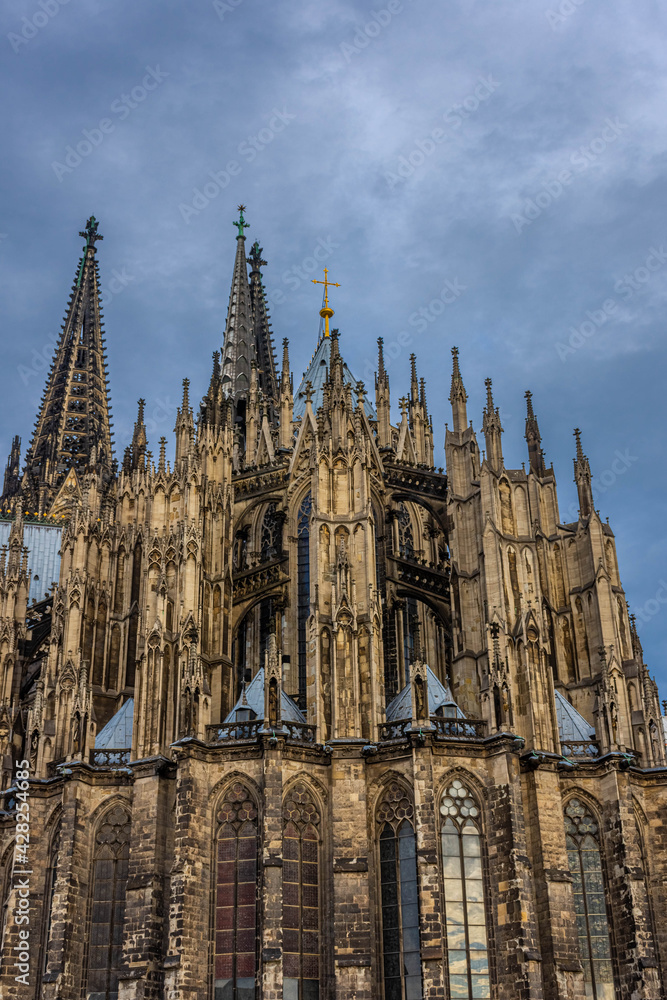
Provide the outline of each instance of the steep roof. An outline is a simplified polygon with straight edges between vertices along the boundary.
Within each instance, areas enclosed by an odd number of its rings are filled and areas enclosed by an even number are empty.
[[[584,741],[595,739],[595,729],[584,718],[567,700],[557,689],[555,694],[558,725],[561,740]]]
[[[260,668],[250,683],[241,694],[233,708],[224,721],[229,722],[237,721],[236,711],[250,709],[256,718],[264,719],[264,668]],[[306,723],[306,718],[296,704],[285,692],[281,690],[281,716],[284,721]]]
[[[134,698],[129,698],[107,723],[96,737],[95,742],[95,749],[130,749],[132,742],[134,703]]]
[[[464,714],[455,703],[449,691],[445,688],[431,669],[427,665],[427,683],[429,710],[430,715],[435,714],[438,709],[449,707],[453,718],[465,718]],[[412,718],[412,706],[410,685],[408,684],[402,690],[389,704],[386,709],[386,716],[388,721],[396,721]]]
[[[331,367],[331,359],[332,337],[321,336],[316,349],[304,374],[294,399],[294,420],[301,419],[305,411],[306,403],[306,383],[310,382],[313,390],[312,403],[314,414],[322,406],[324,397],[324,389]],[[343,382],[355,389],[359,383],[343,360]],[[365,410],[369,419],[376,419],[375,411],[366,397],[365,402]]]

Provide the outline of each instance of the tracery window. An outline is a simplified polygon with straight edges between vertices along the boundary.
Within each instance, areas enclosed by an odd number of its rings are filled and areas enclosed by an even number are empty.
[[[380,831],[379,842],[384,1000],[422,1000],[423,990],[420,951],[419,910],[415,835],[412,823],[414,813],[413,806],[403,788],[395,781],[387,789],[377,814]]]
[[[405,558],[414,558],[414,538],[412,525],[410,515],[407,507],[405,503],[401,502],[398,506],[398,524],[399,546],[399,554]]]
[[[51,840],[48,862],[45,880],[42,929],[41,956],[39,965],[38,992],[41,985],[42,976],[47,972],[48,952],[52,923],[52,912],[57,876],[60,850],[61,824],[59,820]]]
[[[476,802],[461,780],[455,778],[447,788],[441,800],[440,811],[442,817],[441,836],[444,888],[448,978],[451,998],[490,998],[490,976],[481,835],[479,823],[480,810]]]
[[[261,537],[260,541],[261,549],[261,559],[264,561],[276,558],[280,554],[281,542],[281,525],[277,509],[277,504],[274,502],[269,504],[264,514],[261,530]]]
[[[98,828],[95,840],[91,900],[87,986],[87,1000],[118,1000],[118,975],[121,963],[122,941],[129,853],[130,829],[130,819],[123,806],[117,805],[104,818]]]
[[[320,908],[319,885],[320,816],[319,811],[307,787],[299,781],[289,792],[284,802],[283,817],[283,1000],[319,1000],[320,968]]]
[[[310,613],[310,575],[309,542],[310,520],[312,508],[312,498],[309,492],[301,503],[297,519],[297,628],[298,650],[298,693],[299,707],[303,710],[306,706],[307,644],[307,624]]]
[[[573,878],[574,901],[579,941],[580,957],[584,970],[585,996],[591,1000],[615,1000],[615,993],[609,929],[600,848],[598,823],[588,807],[578,799],[574,798],[568,802],[565,812],[566,843],[570,870]]]
[[[217,844],[215,899],[214,978],[214,1000],[254,1000],[256,995],[257,951],[257,892],[258,812],[251,795],[241,782],[235,782],[227,793],[217,817],[219,826]]]

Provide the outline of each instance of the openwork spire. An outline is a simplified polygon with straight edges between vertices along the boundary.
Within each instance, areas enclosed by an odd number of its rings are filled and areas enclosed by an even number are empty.
[[[239,205],[240,220],[232,224],[238,228],[236,255],[233,273],[226,325],[223,339],[222,362],[222,384],[224,394],[236,400],[248,392],[250,380],[250,362],[255,359],[254,340],[254,323],[251,298],[247,272],[244,229],[248,227],[243,214],[245,206]]]
[[[577,486],[579,501],[579,513],[582,518],[590,516],[593,510],[592,479],[588,458],[584,455],[581,443],[581,430],[575,427],[574,434],[576,441],[576,457],[574,461],[574,480]]]
[[[26,459],[26,470],[23,485],[27,502],[46,511],[69,470],[73,469],[80,473],[89,469],[111,473],[113,454],[106,362],[99,298],[99,278],[95,244],[103,238],[98,231],[98,221],[91,215],[80,234],[86,241],[78,267],[61,334],[52,363],[30,447]]]
[[[525,396],[527,408],[527,412],[525,428],[525,437],[528,445],[529,463],[531,471],[541,477],[545,475],[545,465],[544,458],[541,446],[541,438],[537,419],[535,416],[532,403],[532,392],[526,391]]]
[[[253,315],[254,355],[258,365],[258,378],[264,401],[269,410],[269,419],[273,420],[277,415],[279,391],[272,334],[260,268],[268,263],[262,258],[263,249],[256,240],[251,249],[248,261],[251,267],[250,276],[250,298]]]

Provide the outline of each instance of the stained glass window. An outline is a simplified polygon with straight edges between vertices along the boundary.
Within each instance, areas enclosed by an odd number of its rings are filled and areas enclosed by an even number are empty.
[[[297,626],[298,652],[298,696],[299,706],[303,711],[306,707],[307,647],[307,624],[310,613],[310,575],[309,542],[310,519],[312,508],[312,501],[311,494],[307,494],[301,504],[298,515],[297,522]]]
[[[257,964],[257,863],[258,847],[257,808],[251,796],[242,783],[236,782],[227,793],[217,817],[219,826],[217,844],[215,900],[214,981],[214,1000],[255,1000]]]
[[[490,977],[481,835],[479,825],[479,806],[460,779],[453,779],[442,798],[440,808],[442,818],[441,835],[444,888],[448,978],[451,998],[463,998],[470,1000],[490,997]]]
[[[380,827],[379,844],[384,1000],[422,1000],[423,990],[420,951],[419,908],[415,838],[413,824],[413,807],[404,789],[396,783],[392,783],[386,791],[377,814]]]
[[[568,802],[565,813],[566,843],[570,870],[572,875],[575,907],[581,961],[584,969],[585,995],[592,1000],[614,1000],[615,994],[609,930],[597,821],[586,805],[574,797]]]
[[[130,840],[130,818],[122,806],[116,805],[103,819],[96,833],[92,886],[87,985],[86,1000],[118,1000],[118,975],[121,963],[123,929]]]
[[[320,966],[319,827],[321,816],[305,784],[297,783],[290,791],[285,800],[283,813],[283,1000],[319,1000]]]
[[[41,956],[39,970],[39,982],[37,986],[41,986],[41,978],[47,970],[49,942],[51,935],[53,902],[56,884],[60,848],[61,824],[59,820],[52,837],[49,855],[49,862],[45,878],[44,909],[42,929]]]

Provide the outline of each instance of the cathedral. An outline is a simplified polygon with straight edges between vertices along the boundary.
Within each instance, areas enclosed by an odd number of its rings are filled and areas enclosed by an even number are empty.
[[[332,283],[324,272],[319,328],[302,379],[293,379],[287,338],[278,365],[262,276],[266,262],[239,206],[228,313],[204,397],[195,399],[185,378],[172,441],[148,441],[141,399],[131,441],[114,457],[95,217],[80,232],[85,241],[27,453],[14,437],[0,502],[0,994],[4,1000],[652,1000],[667,996],[667,768],[660,702],[621,583],[613,531],[596,509],[592,473],[577,429],[573,449],[579,515],[564,524],[559,515],[555,471],[545,460],[532,394],[526,391],[524,468],[505,468],[501,416],[488,379],[480,435],[468,416],[464,358],[451,348],[451,422],[445,432],[445,470],[434,465],[443,430],[433,426],[417,358],[412,354],[392,399],[380,338],[373,386],[357,381],[344,360],[347,331],[333,328]]]

